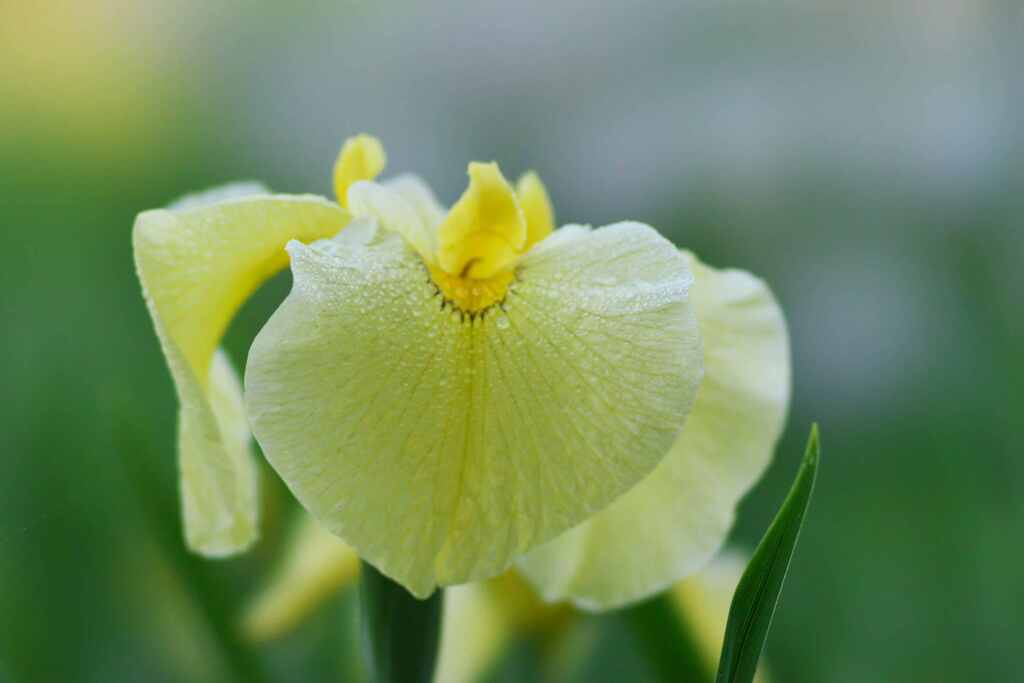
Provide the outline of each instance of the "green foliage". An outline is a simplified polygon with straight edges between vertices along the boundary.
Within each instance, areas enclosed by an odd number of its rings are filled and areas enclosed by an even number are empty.
[[[795,481],[773,522],[758,546],[736,589],[730,609],[716,683],[750,683],[754,677],[759,659],[764,646],[813,491],[820,454],[818,429],[816,423],[812,428],[803,460]]]
[[[360,592],[361,625],[365,655],[371,680],[375,683],[428,683],[432,681],[440,638],[443,592],[438,590],[425,600],[416,599],[400,585],[392,581],[364,562],[361,569]]]

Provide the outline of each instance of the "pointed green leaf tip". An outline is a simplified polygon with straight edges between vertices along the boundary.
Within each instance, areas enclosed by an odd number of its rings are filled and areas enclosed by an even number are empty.
[[[805,516],[815,483],[820,453],[818,426],[813,423],[804,457],[793,486],[768,530],[758,546],[738,585],[731,604],[716,683],[750,683],[753,679]]]

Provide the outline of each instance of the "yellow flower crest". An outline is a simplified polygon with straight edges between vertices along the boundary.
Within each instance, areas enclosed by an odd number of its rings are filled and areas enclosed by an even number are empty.
[[[404,216],[396,198],[381,197],[381,191],[360,183],[351,197],[349,191],[358,181],[372,180],[384,167],[385,154],[379,141],[366,134],[346,140],[335,166],[335,189],[342,206],[350,205],[356,213],[369,213],[381,218],[380,211],[389,211],[384,225],[402,233],[423,258],[434,284],[446,302],[459,311],[474,316],[503,301],[514,278],[515,266],[526,251],[551,233],[554,225],[553,213],[547,193],[536,172],[525,173],[514,190],[495,163],[469,163],[469,187],[438,225],[411,225],[417,219]],[[390,210],[379,206],[391,202]]]

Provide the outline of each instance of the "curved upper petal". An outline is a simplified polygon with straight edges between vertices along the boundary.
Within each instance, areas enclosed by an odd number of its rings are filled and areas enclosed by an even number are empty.
[[[440,203],[427,183],[416,174],[406,173],[381,181],[381,184],[397,193],[416,210],[422,221],[432,234],[436,234],[437,229],[444,217],[446,210]]]
[[[337,232],[347,221],[347,214],[336,205],[320,198],[256,195],[251,184],[192,196],[178,203],[174,209],[147,211],[137,217],[132,235],[137,273],[179,396],[179,448],[183,514],[187,544],[202,554],[217,556],[238,552],[256,538],[256,472],[250,452],[250,438],[238,379],[226,356],[217,351],[221,336],[239,306],[264,280],[288,263],[284,245],[290,239],[317,239]]]
[[[790,396],[790,358],[786,325],[780,308],[765,283],[743,271],[712,269],[686,253],[696,279],[691,294],[704,346],[704,379],[692,412],[671,452],[650,476],[598,515],[521,559],[518,566],[548,600],[569,599],[586,609],[608,609],[643,598],[700,569],[718,550],[732,525],[736,503],[764,471],[782,430]]]
[[[182,211],[190,209],[202,208],[226,201],[255,196],[266,196],[271,194],[270,190],[264,185],[257,181],[237,181],[190,193],[180,197],[167,205],[166,209],[176,211]]]
[[[395,236],[383,234],[367,244],[337,250],[328,241],[307,246],[291,243],[294,289],[252,344],[246,372],[246,402],[253,430],[268,459],[306,508],[374,565],[421,597],[436,588],[500,574],[518,555],[568,529],[611,502],[649,473],[669,450],[692,403],[701,373],[700,337],[686,294],[692,279],[686,258],[651,228],[637,224],[619,224],[591,232],[581,229],[536,247],[521,262],[504,303],[477,315],[463,314],[442,303],[422,261]]]
[[[435,232],[421,217],[421,206],[406,199],[406,195],[387,185],[369,181],[360,181],[353,184],[348,190],[348,207],[354,216],[373,218],[383,228],[401,235],[417,252],[421,257],[431,263],[435,261],[437,248]]]

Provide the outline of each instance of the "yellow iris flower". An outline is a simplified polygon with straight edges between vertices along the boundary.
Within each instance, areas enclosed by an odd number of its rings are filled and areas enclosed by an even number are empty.
[[[137,270],[178,392],[182,500],[188,546],[211,556],[243,550],[257,535],[256,477],[249,442],[250,427],[269,461],[309,513],[368,561],[421,598],[438,587],[495,577],[515,564],[548,600],[567,598],[586,608],[610,607],[644,597],[695,571],[715,553],[730,525],[735,503],[765,467],[783,422],[789,395],[788,347],[782,314],[764,283],[743,272],[712,270],[641,223],[624,222],[597,229],[572,224],[556,230],[547,191],[534,173],[511,185],[495,163],[470,163],[468,189],[447,211],[415,175],[373,183],[385,165],[384,149],[373,137],[359,136],[346,142],[334,170],[338,203],[314,196],[272,195],[238,185],[138,216],[133,234]],[[236,310],[263,281],[291,263],[293,291],[259,333],[249,352],[244,391],[218,343]]]

